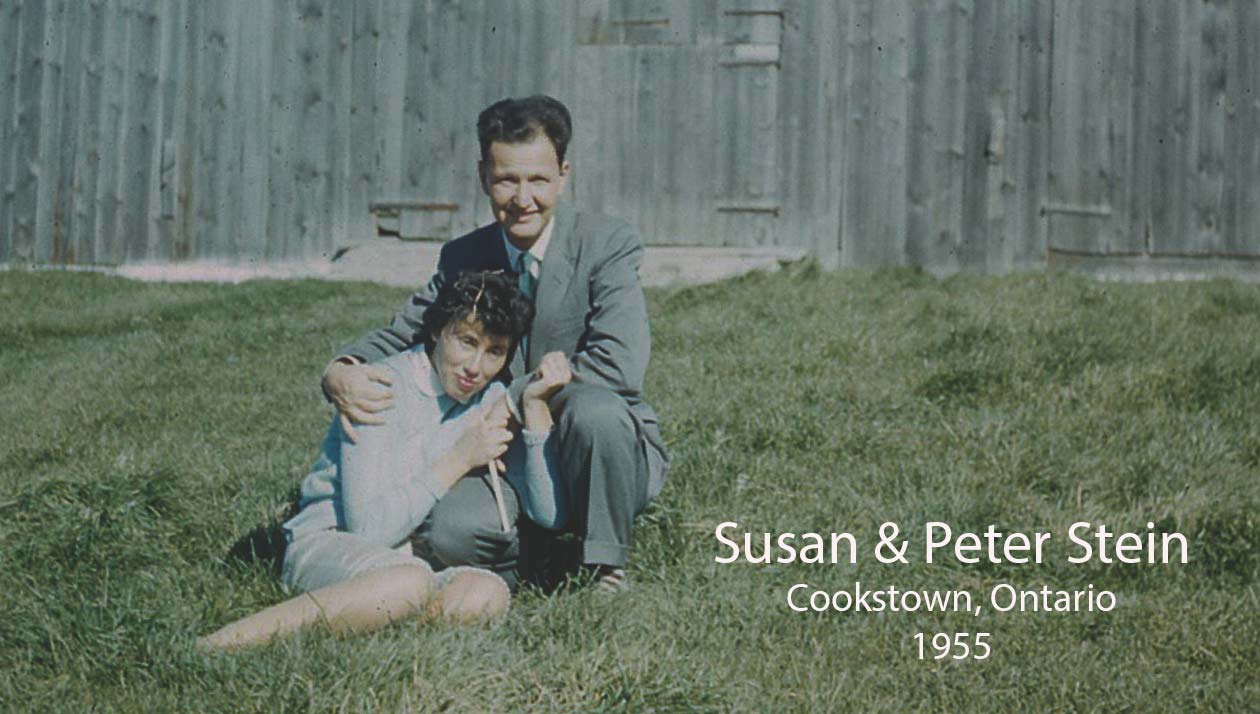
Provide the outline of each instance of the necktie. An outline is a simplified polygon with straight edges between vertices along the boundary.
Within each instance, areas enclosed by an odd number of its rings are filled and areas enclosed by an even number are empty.
[[[532,302],[535,296],[536,279],[531,270],[533,260],[531,253],[525,252],[520,255],[518,263],[518,286],[522,293]],[[528,357],[528,333],[521,338],[520,350],[522,357]]]
[[[518,264],[518,285],[523,294],[532,301],[535,297],[536,283],[536,278],[531,271],[532,263],[532,256],[527,252],[523,252],[520,256]]]

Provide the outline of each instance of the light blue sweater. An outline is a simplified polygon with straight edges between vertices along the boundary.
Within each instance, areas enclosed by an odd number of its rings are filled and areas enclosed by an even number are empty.
[[[337,418],[333,419],[323,443],[319,457],[301,486],[301,512],[283,525],[293,539],[308,532],[335,528],[360,535],[374,543],[392,547],[402,542],[421,523],[446,489],[434,480],[430,466],[456,443],[464,428],[480,416],[482,409],[503,397],[507,390],[497,381],[463,405],[447,396],[421,347],[389,358],[377,364],[392,371],[394,408],[385,413],[385,425],[357,425],[357,444],[345,438]],[[544,528],[560,528],[565,518],[561,487],[556,477],[553,437],[523,429],[521,435],[513,440],[504,459],[507,479],[516,491],[526,516]]]

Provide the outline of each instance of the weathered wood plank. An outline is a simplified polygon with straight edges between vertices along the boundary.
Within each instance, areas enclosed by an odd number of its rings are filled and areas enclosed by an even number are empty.
[[[100,158],[95,187],[96,207],[93,228],[93,261],[99,263],[118,263],[123,257],[118,237],[119,189],[121,136],[123,128],[123,89],[129,48],[126,18],[130,9],[120,0],[110,0],[106,8],[104,46],[102,54],[102,89],[97,121],[99,129],[97,148]]]
[[[375,151],[375,126],[380,108],[376,103],[376,86],[379,79],[376,60],[382,21],[388,21],[377,3],[355,3],[353,17],[350,111],[349,162],[347,220],[347,241],[366,240],[376,234],[376,226],[369,211],[369,205],[377,197],[379,182]]]
[[[199,192],[196,182],[199,133],[201,83],[199,66],[204,63],[200,49],[200,40],[202,20],[201,3],[180,2],[181,22],[178,27],[183,28],[184,36],[178,61],[178,70],[172,69],[176,82],[175,90],[178,97],[175,108],[173,144],[175,148],[174,203],[175,224],[173,229],[175,240],[171,254],[177,259],[188,259],[196,255],[200,242],[197,204]]]
[[[1014,111],[1007,121],[1009,136],[1006,149],[1010,162],[1009,174],[1014,182],[1014,194],[1007,231],[1008,238],[1016,243],[1011,259],[1011,269],[1027,269],[1043,266],[1046,258],[1048,222],[1040,209],[1047,192],[1049,144],[1049,105],[1051,93],[1051,56],[1053,19],[1052,4],[1042,2],[1025,2],[1020,4],[1020,13],[1017,27],[1019,40],[1017,85]]]
[[[454,203],[449,173],[454,159],[454,119],[448,115],[453,90],[450,81],[454,62],[447,55],[449,44],[442,42],[443,33],[448,32],[449,15],[456,10],[447,2],[429,3],[426,12],[413,13],[408,30],[408,73],[404,92],[402,144],[403,157],[400,200],[444,205]],[[407,211],[401,216],[400,235],[405,238],[442,238],[449,230],[449,211]]]
[[[848,184],[843,225],[842,263],[849,265],[903,264],[906,259],[906,118],[908,109],[910,7],[905,2],[862,2],[852,21],[855,41],[850,43],[848,79],[853,90],[845,138]]]
[[[270,244],[268,235],[269,139],[272,119],[270,96],[273,87],[273,68],[272,29],[276,20],[273,3],[261,3],[254,9],[236,13],[233,22],[239,41],[240,64],[232,89],[234,115],[238,117],[235,127],[241,148],[239,163],[235,168],[237,175],[233,180],[237,186],[231,200],[238,201],[230,229],[243,247],[243,253],[235,258],[266,259]]]
[[[1135,76],[1141,77],[1141,85],[1135,89],[1142,100],[1134,115],[1150,125],[1142,131],[1146,141],[1140,148],[1142,169],[1139,174],[1145,189],[1148,232],[1145,244],[1155,252],[1177,251],[1183,243],[1185,187],[1181,179],[1188,149],[1187,103],[1188,89],[1184,64],[1188,55],[1185,34],[1182,30],[1182,2],[1138,3],[1138,18],[1142,25],[1139,59]]]
[[[713,105],[716,84],[715,69],[718,59],[717,45],[679,46],[655,53],[663,83],[649,110],[661,117],[650,139],[654,158],[650,179],[652,184],[637,212],[618,209],[618,215],[630,221],[637,220],[645,241],[651,244],[695,244],[704,240],[696,214],[714,210],[713,199],[709,191],[710,173],[715,163],[715,147],[707,130],[707,119]],[[605,142],[622,140],[616,137],[601,137]],[[594,154],[590,160],[600,161],[600,154]],[[608,111],[608,106],[592,109]]]
[[[10,253],[14,260],[32,260],[36,258],[36,218],[38,203],[41,140],[43,133],[42,99],[48,58],[44,48],[45,36],[50,21],[48,3],[43,0],[30,0],[24,4],[21,20],[22,36],[18,67],[19,76],[12,152],[14,163],[11,170],[10,179],[13,190],[9,221]]]
[[[322,257],[330,258],[337,247],[345,245],[350,230],[350,194],[351,180],[350,141],[352,112],[352,73],[353,59],[352,44],[354,37],[353,6],[337,0],[333,0],[328,7],[328,90],[325,105],[329,129],[328,154],[328,170],[327,233]]]
[[[719,23],[724,45],[717,72],[717,134],[720,138],[718,168],[715,173],[718,237],[724,244],[745,247],[770,246],[783,237],[781,226],[782,205],[779,187],[779,109],[780,64],[778,52],[782,37],[783,13],[777,10],[745,10],[729,3],[722,3]]]
[[[1260,4],[1238,1],[1230,7],[1233,14],[1229,36],[1228,52],[1231,63],[1227,80],[1228,85],[1226,143],[1227,174],[1225,204],[1226,215],[1225,250],[1231,253],[1260,254],[1260,202],[1257,198],[1257,188],[1260,184],[1260,114]]]
[[[843,73],[840,62],[851,25],[847,20],[852,5],[810,4],[816,15],[807,18],[810,27],[818,33],[816,63],[820,68],[816,94],[821,99],[814,111],[815,139],[806,142],[802,148],[799,165],[803,167],[812,160],[818,180],[813,199],[802,200],[797,210],[812,218],[814,237],[814,254],[825,268],[838,268],[841,260],[841,216],[843,209],[843,163],[838,157],[844,154],[844,120],[848,99],[842,85]]]
[[[81,86],[74,119],[75,130],[73,163],[70,169],[71,191],[70,217],[66,231],[71,263],[95,263],[95,231],[97,204],[97,182],[101,164],[99,118],[101,113],[104,68],[103,53],[106,25],[109,21],[108,6],[105,0],[91,0],[82,12],[83,33],[81,41],[84,46],[81,64]]]
[[[20,60],[22,47],[22,24],[23,4],[15,0],[0,5],[0,64],[0,146],[13,147],[16,141],[16,113],[18,105]],[[12,207],[16,191],[14,181],[15,151],[0,152],[0,261],[8,261],[13,259],[11,244],[12,236]]]
[[[257,120],[242,113],[241,95],[258,80],[256,70],[242,63],[241,15],[256,15],[250,6],[229,2],[215,17],[214,26],[210,30],[212,39],[217,39],[221,32],[222,41],[211,44],[217,55],[218,75],[212,80],[207,77],[207,87],[213,87],[211,102],[218,130],[211,135],[212,141],[204,146],[217,154],[218,169],[214,175],[212,192],[215,200],[216,222],[215,240],[222,245],[231,246],[226,250],[238,260],[256,260],[264,256],[265,246],[258,231],[241,223],[240,215],[245,201],[245,194],[242,144],[247,131],[246,122]]]
[[[652,195],[654,204],[645,209],[650,212],[658,210],[668,212],[669,222],[657,225],[650,236],[647,227],[643,226],[645,240],[653,243],[687,245],[714,244],[721,240],[717,222],[712,219],[716,210],[712,173],[717,165],[718,143],[713,140],[712,122],[717,102],[717,91],[721,44],[719,2],[709,1],[684,4],[690,13],[685,22],[691,44],[681,44],[668,50],[677,62],[670,70],[669,87],[663,94],[661,112],[667,120],[654,151],[663,157],[656,166],[666,190],[657,189]],[[616,215],[638,224],[645,223],[647,217],[618,209]],[[594,106],[595,111],[616,111],[616,106]],[[617,136],[596,137],[604,142],[619,141]],[[599,186],[590,186],[591,193],[599,192]],[[600,160],[597,152],[592,159]]]
[[[1228,50],[1228,14],[1226,0],[1206,0],[1195,4],[1198,20],[1185,29],[1199,37],[1196,55],[1192,64],[1194,75],[1189,78],[1192,88],[1191,125],[1192,155],[1188,157],[1194,164],[1186,169],[1190,177],[1188,224],[1185,228],[1185,251],[1195,253],[1220,253],[1226,249],[1226,241],[1222,231],[1227,210],[1225,199],[1225,155],[1226,149]]]
[[[618,207],[619,199],[631,200],[632,170],[634,166],[633,125],[628,111],[632,106],[634,77],[635,47],[627,46],[600,47],[580,46],[575,51],[578,63],[579,101],[569,108],[575,117],[576,144],[570,153],[574,173],[570,178],[571,198],[587,209],[617,215],[629,213],[626,207]]]
[[[376,63],[377,74],[376,97],[374,103],[376,124],[375,131],[376,139],[375,162],[377,178],[377,194],[372,200],[396,201],[402,198],[401,181],[402,173],[405,87],[408,73],[412,69],[407,37],[413,11],[409,2],[388,5],[390,11],[381,25]],[[416,7],[415,12],[419,13],[423,9]]]
[[[268,129],[267,133],[268,153],[267,173],[269,186],[268,197],[265,259],[282,260],[292,255],[297,239],[292,235],[297,197],[295,175],[297,168],[295,143],[298,139],[296,129],[301,76],[295,69],[299,64],[296,46],[300,12],[295,2],[284,2],[276,6],[273,25],[270,65],[273,71],[268,92]]]
[[[40,262],[67,262],[65,224],[66,208],[70,202],[63,176],[63,167],[74,147],[68,146],[77,87],[75,67],[78,61],[78,18],[74,8],[63,0],[50,0],[47,7],[48,17],[43,38],[45,62],[40,102],[41,132],[38,161],[39,171],[35,214],[34,247],[35,259]]]
[[[956,2],[939,0],[923,6],[913,16],[907,143],[907,260],[913,264],[933,266],[944,271],[958,270],[963,241],[971,237],[974,226],[964,228],[962,213],[965,163],[979,160],[964,153],[968,81],[968,50],[972,41],[973,9],[971,0]]]
[[[148,238],[151,227],[149,220],[150,183],[158,133],[157,119],[158,51],[160,47],[157,0],[136,0],[129,21],[130,27],[128,32],[133,48],[124,87],[125,102],[129,108],[121,149],[122,173],[120,185],[121,211],[119,228],[124,260],[131,261],[149,259]]]
[[[296,159],[294,166],[295,196],[294,214],[290,226],[291,241],[287,244],[286,259],[318,255],[320,251],[331,251],[327,210],[329,195],[329,158],[326,144],[329,132],[326,92],[328,53],[328,5],[322,0],[302,0],[299,4],[300,19],[295,40],[298,79],[294,82],[293,110],[296,122],[290,148]],[[320,141],[308,141],[306,137],[320,137]]]
[[[498,28],[503,19],[496,7],[482,3],[471,4],[461,3],[457,6],[456,20],[464,41],[453,46],[450,60],[456,68],[466,66],[471,70],[460,72],[460,89],[449,101],[452,119],[451,148],[451,164],[442,168],[448,181],[443,190],[457,208],[438,224],[445,227],[444,239],[457,236],[491,220],[479,183],[477,172],[479,153],[475,124],[477,114],[492,101],[501,98],[490,84],[489,78],[497,73],[488,53],[502,42],[503,35]],[[562,35],[557,35],[556,42],[566,42]]]
[[[196,217],[194,255],[200,258],[218,255],[242,257],[243,246],[233,230],[232,213],[240,208],[231,204],[229,186],[234,180],[234,153],[225,149],[235,138],[230,132],[232,110],[231,98],[238,69],[233,51],[234,5],[230,3],[194,3],[201,20],[196,33],[198,49],[195,72],[197,117],[195,165],[193,171],[191,204]]]
[[[1019,37],[1008,29],[1018,26],[1020,13],[1015,3],[991,3],[977,8],[976,35],[993,38],[986,60],[990,65],[980,74],[985,91],[974,96],[977,101],[968,107],[982,129],[970,134],[968,143],[976,152],[974,165],[980,168],[979,179],[974,185],[983,192],[973,193],[963,211],[964,217],[972,213],[977,216],[982,242],[972,248],[968,263],[987,273],[1000,273],[1011,270],[1019,240],[1008,232],[1011,213],[1019,208],[1014,200],[1014,185],[1011,163],[1008,159],[1009,126],[1017,120],[1016,85],[1018,81]]]
[[[184,1],[165,5],[158,13],[157,83],[155,87],[157,107],[155,111],[156,127],[154,138],[155,145],[151,161],[151,178],[148,189],[150,237],[147,246],[147,256],[154,261],[170,261],[173,247],[177,239],[175,235],[177,196],[176,186],[177,168],[177,151],[175,137],[181,130],[178,105],[184,104],[179,72],[182,66],[182,46],[190,43],[184,33],[182,18],[187,6]]]
[[[1095,3],[1073,0],[1056,4],[1054,64],[1054,87],[1051,104],[1052,148],[1050,159],[1049,196],[1042,209],[1048,214],[1050,243],[1052,248],[1103,253],[1124,253],[1141,249],[1140,235],[1131,230],[1129,199],[1131,108],[1129,77],[1133,76],[1132,38],[1134,34],[1134,8],[1131,2]]]
[[[865,246],[872,240],[873,212],[872,188],[866,177],[876,158],[871,126],[873,122],[872,89],[874,43],[872,39],[873,3],[869,0],[855,0],[847,24],[847,34],[842,64],[845,68],[844,83],[847,105],[843,135],[844,199],[841,217],[841,266],[861,265],[866,257]]]

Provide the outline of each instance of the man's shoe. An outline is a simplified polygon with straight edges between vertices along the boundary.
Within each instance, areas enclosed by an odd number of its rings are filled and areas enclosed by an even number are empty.
[[[623,568],[606,565],[600,565],[595,568],[595,579],[593,584],[596,592],[609,595],[619,594],[628,590],[630,586],[626,572]]]

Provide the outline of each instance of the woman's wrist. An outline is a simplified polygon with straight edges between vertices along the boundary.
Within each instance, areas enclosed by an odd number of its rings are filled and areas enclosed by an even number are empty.
[[[451,487],[465,474],[471,470],[463,450],[456,446],[441,456],[433,466],[432,470],[437,482],[441,484],[443,493]]]
[[[524,421],[523,428],[533,432],[548,432],[553,427],[553,422],[549,407],[545,400],[527,398],[522,403]]]

